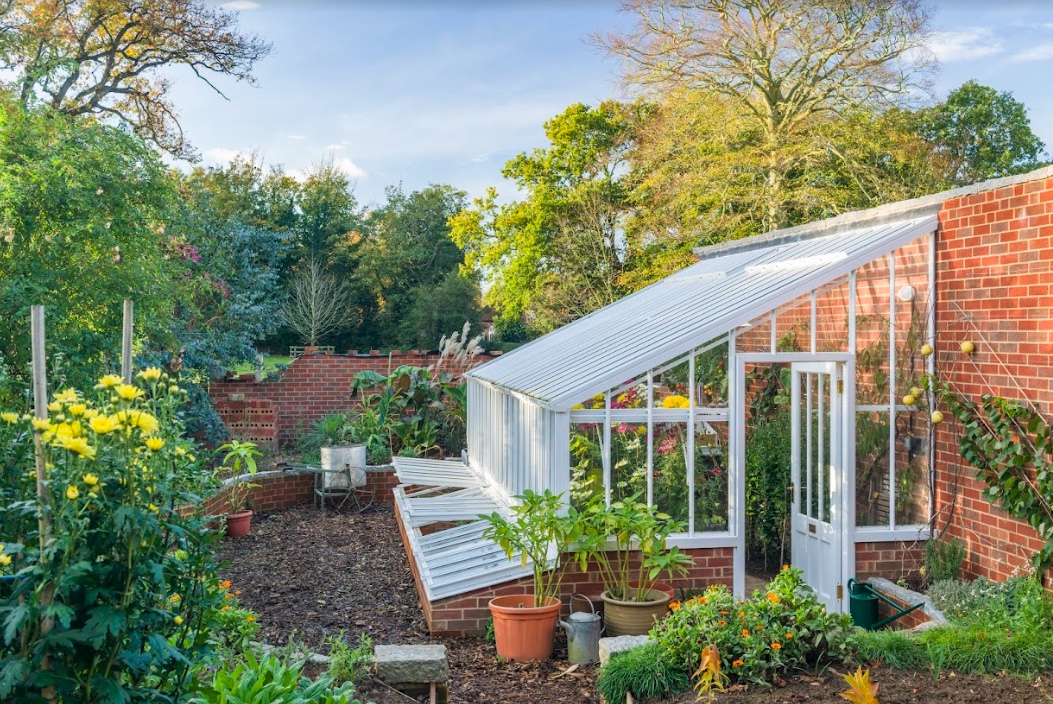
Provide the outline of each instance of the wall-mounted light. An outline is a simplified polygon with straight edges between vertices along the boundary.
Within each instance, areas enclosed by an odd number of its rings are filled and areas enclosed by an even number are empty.
[[[898,290],[897,294],[897,298],[902,301],[905,302],[913,301],[917,292],[914,287],[910,285],[905,285]]]

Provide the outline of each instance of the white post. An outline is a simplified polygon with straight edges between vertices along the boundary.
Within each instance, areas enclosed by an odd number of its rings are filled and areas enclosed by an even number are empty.
[[[121,364],[121,374],[126,384],[132,384],[132,349],[134,305],[132,300],[125,299],[123,303],[122,351]]]

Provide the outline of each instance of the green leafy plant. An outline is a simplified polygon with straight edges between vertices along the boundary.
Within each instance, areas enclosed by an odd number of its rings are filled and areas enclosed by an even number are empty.
[[[925,575],[927,579],[933,582],[944,580],[953,580],[958,578],[967,553],[966,545],[955,537],[948,540],[931,539],[926,543],[925,562]]]
[[[185,508],[198,506],[215,485],[211,473],[197,458],[196,446],[184,437],[179,416],[183,395],[158,368],[140,371],[135,384],[125,384],[119,376],[108,375],[86,394],[68,388],[54,395],[47,421],[11,413],[0,413],[0,536],[4,536],[2,570],[17,577],[0,581],[0,701],[35,701],[48,686],[59,701],[86,703],[122,701],[165,702],[180,700],[195,681],[197,669],[212,658],[212,634],[224,599],[211,586],[215,572],[206,517]],[[33,432],[39,433],[48,468],[43,503],[38,498],[33,466]]]
[[[240,590],[232,589],[231,581],[212,579],[207,581],[206,586],[213,602],[219,604],[212,614],[210,638],[221,662],[240,658],[242,653],[249,649],[253,639],[259,631],[258,616],[251,610],[242,607],[239,598]]]
[[[597,678],[597,690],[606,702],[625,702],[627,692],[637,699],[660,699],[691,690],[691,681],[687,670],[680,665],[665,658],[663,652],[656,643],[649,642],[641,646],[616,655],[601,669]]]
[[[607,506],[602,497],[596,497],[578,514],[579,532],[574,550],[574,558],[583,572],[588,570],[590,564],[595,563],[605,588],[613,599],[629,601],[647,601],[651,590],[663,573],[671,576],[685,574],[691,563],[690,557],[680,552],[676,546],[668,547],[667,540],[670,534],[685,530],[685,525],[658,511],[657,507],[645,505],[638,494],[621,501],[616,501]]]
[[[227,469],[231,471],[234,480],[228,491],[227,498],[231,513],[238,513],[246,510],[250,491],[260,485],[239,478],[245,476],[254,476],[257,471],[257,464],[256,459],[262,455],[256,444],[251,442],[242,442],[235,439],[217,448],[216,453],[224,455],[219,470]]]
[[[738,602],[724,586],[711,587],[704,594],[688,601],[671,603],[672,613],[652,628],[650,636],[661,649],[665,658],[687,671],[693,671],[701,660],[702,648],[712,645],[717,648],[722,660],[722,669],[732,680],[759,683],[770,682],[786,672],[821,668],[828,663],[848,661],[853,650],[849,636],[852,630],[850,618],[846,615],[829,614],[795,568],[786,568],[767,585],[766,590],[756,592],[751,599]]]
[[[373,639],[364,632],[359,634],[358,645],[352,649],[342,629],[337,635],[327,637],[325,642],[329,649],[329,665],[327,671],[328,676],[336,683],[350,682],[356,685],[365,680],[370,675],[374,659]]]
[[[562,494],[555,494],[547,488],[542,494],[529,490],[515,497],[517,503],[511,509],[511,518],[497,512],[479,517],[489,523],[483,533],[483,537],[497,543],[510,559],[519,556],[523,565],[532,564],[534,585],[534,606],[544,606],[549,599],[558,597],[565,565],[550,569],[550,560],[556,560],[573,545],[580,535],[580,524],[577,513],[573,508],[567,509],[562,500]]]
[[[872,663],[897,669],[914,670],[923,670],[929,666],[930,661],[927,649],[915,636],[908,632],[896,630],[886,630],[866,631],[860,630],[853,634],[852,643],[856,649],[855,661],[862,664]]]
[[[1031,629],[1016,630],[1008,629],[998,629],[978,625],[952,626],[931,629],[918,635],[919,641],[926,647],[933,666],[937,671],[945,669],[974,674],[991,674],[1003,672],[1021,674],[1031,674],[1053,670],[1053,639],[1047,630]]]
[[[245,661],[237,664],[232,669],[221,669],[216,672],[211,684],[192,700],[193,704],[354,704],[359,701],[353,698],[354,685],[349,682],[336,686],[329,675],[323,675],[312,681],[302,675],[303,661],[292,661],[288,655],[266,654],[258,657],[249,651],[245,656]]]

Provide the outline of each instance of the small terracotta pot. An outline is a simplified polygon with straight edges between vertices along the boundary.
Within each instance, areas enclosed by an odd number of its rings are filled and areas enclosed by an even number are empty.
[[[561,601],[550,596],[543,607],[534,607],[534,595],[512,595],[493,598],[488,604],[493,618],[495,638],[498,657],[505,660],[516,661],[545,660],[552,658],[556,625],[561,607]]]
[[[614,599],[604,592],[601,596],[605,604],[604,613],[604,620],[607,637],[627,635],[642,635],[647,634],[656,621],[665,616],[671,598],[667,593],[652,589],[649,601],[622,601]]]
[[[246,510],[238,513],[228,514],[226,517],[226,532],[227,536],[234,538],[246,536],[249,533],[251,525],[251,519],[253,514],[251,510]]]

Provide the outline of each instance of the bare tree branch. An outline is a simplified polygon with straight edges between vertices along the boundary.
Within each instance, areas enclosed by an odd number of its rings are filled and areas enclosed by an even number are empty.
[[[341,329],[348,324],[350,318],[349,291],[344,283],[325,271],[322,263],[312,258],[289,284],[289,296],[283,308],[286,323],[296,332],[307,345],[315,346],[329,335]]]

